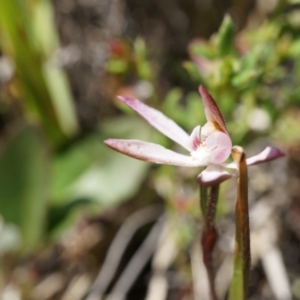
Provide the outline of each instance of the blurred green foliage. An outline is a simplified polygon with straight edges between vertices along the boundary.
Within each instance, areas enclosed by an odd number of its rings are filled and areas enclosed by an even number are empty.
[[[256,137],[269,135],[274,133],[281,122],[279,118],[286,114],[291,107],[298,107],[300,96],[298,87],[299,67],[299,58],[295,51],[299,46],[299,33],[295,34],[296,28],[292,25],[288,14],[281,13],[270,20],[264,22],[259,29],[243,31],[235,34],[233,24],[229,16],[225,17],[219,32],[208,41],[199,40],[191,43],[189,50],[191,60],[184,65],[193,79],[196,75],[197,81],[203,83],[214,96],[227,122],[233,141],[238,144],[247,144]],[[285,132],[280,137],[284,138]]]
[[[74,140],[79,131],[74,102],[66,76],[59,63],[59,44],[51,4],[48,0],[15,0],[0,2],[0,46],[5,56],[11,60],[14,70],[13,79],[7,84],[10,93],[0,94],[10,100],[12,106],[16,103],[22,108],[22,120],[9,125],[5,133],[5,141],[2,145],[0,153],[0,214],[6,224],[17,224],[21,238],[21,244],[18,238],[14,239],[15,244],[8,247],[3,245],[2,249],[13,248],[26,252],[32,250],[52,233],[60,232],[74,220],[68,217],[74,209],[90,203],[98,203],[97,208],[115,204],[136,192],[145,177],[148,165],[119,155],[106,148],[102,141],[109,136],[117,135],[125,138],[149,135],[149,129],[141,120],[130,117],[111,122],[104,123],[91,134],[78,140]],[[7,105],[4,100],[1,105]]]
[[[49,158],[40,133],[35,129],[26,125],[24,128],[20,128],[11,140],[7,144],[1,155],[0,164],[0,206],[1,216],[8,222],[15,223],[21,230],[23,241],[23,246],[26,250],[36,244],[44,234],[45,226],[45,215],[49,191]]]
[[[58,40],[53,20],[51,4],[46,0],[27,0],[25,1],[13,0],[11,1],[1,1],[0,6],[0,44],[3,52],[11,58],[15,69],[16,95],[26,112],[27,117],[34,122],[36,121],[42,124],[43,128],[55,146],[61,144],[66,138],[75,134],[78,129],[77,121],[73,102],[69,87],[65,75],[61,70],[55,58],[56,53],[59,49]]]
[[[256,138],[263,136],[272,136],[287,142],[294,140],[298,133],[294,130],[287,133],[291,138],[287,140],[287,134],[283,128],[282,118],[289,122],[293,122],[294,116],[290,114],[290,109],[299,107],[300,97],[298,84],[299,70],[299,25],[292,21],[291,14],[280,11],[262,24],[259,28],[247,29],[237,33],[231,17],[226,16],[218,32],[208,40],[197,39],[191,42],[188,51],[190,56],[190,60],[183,62],[182,66],[190,77],[190,82],[194,87],[193,91],[177,87],[172,88],[165,96],[159,97],[160,91],[156,64],[149,60],[151,48],[137,45],[144,45],[139,38],[131,44],[119,42],[119,46],[126,47],[126,55],[114,52],[107,64],[108,72],[126,77],[128,73],[133,74],[137,79],[146,80],[151,84],[154,90],[153,94],[148,101],[156,106],[190,132],[198,124],[204,124],[205,118],[201,102],[197,90],[199,84],[206,86],[217,102],[227,122],[228,129],[235,144],[248,144]],[[121,59],[124,68],[117,69]],[[157,104],[157,98],[163,99],[161,104]],[[147,72],[140,72],[146,66]]]

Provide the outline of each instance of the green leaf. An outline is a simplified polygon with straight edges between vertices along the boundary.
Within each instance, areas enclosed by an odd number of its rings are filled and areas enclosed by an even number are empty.
[[[204,40],[196,40],[189,45],[189,49],[188,50],[190,55],[193,56],[202,56],[208,59],[212,59],[216,58],[216,50],[214,45]]]
[[[154,77],[153,71],[150,63],[147,58],[147,47],[145,42],[142,38],[138,37],[134,42],[134,46],[133,44],[134,49],[136,64],[137,72],[140,78],[147,80],[152,80]]]
[[[129,70],[129,66],[127,61],[124,59],[110,59],[106,64],[106,70],[111,73],[119,74],[123,74],[127,72]]]
[[[172,88],[165,97],[164,101],[162,102],[161,109],[168,117],[174,120],[179,123],[184,120],[186,119],[185,116],[185,108],[181,106],[179,102],[182,98],[183,94],[182,90],[179,88]]]
[[[234,87],[236,87],[240,89],[245,87],[249,89],[250,88],[259,80],[257,80],[259,77],[260,73],[259,73],[255,70],[247,70],[239,73],[235,76],[232,78],[231,83]]]
[[[75,145],[63,153],[58,154],[54,161],[53,168],[52,203],[58,205],[63,205],[75,199],[89,199],[97,202],[104,206],[115,204],[126,199],[135,193],[144,179],[149,166],[146,162],[136,160],[116,152],[107,147],[102,141],[107,137],[143,139],[151,142],[151,130],[149,125],[142,120],[135,117],[124,117],[105,123],[101,128],[101,133],[95,133]]]
[[[80,208],[90,204],[92,202],[86,199],[78,199],[71,202],[61,205],[51,205],[49,209],[48,218],[47,230],[48,232],[52,232],[56,230],[59,226],[61,227],[57,230],[59,231],[59,229],[66,229],[60,224],[64,223],[65,226],[66,221],[70,219],[70,215],[76,208]]]
[[[217,40],[217,44],[218,52],[220,56],[223,56],[236,53],[235,52],[234,39],[234,25],[230,16],[226,15],[228,16],[225,16],[221,26],[218,33]]]
[[[186,126],[189,130],[193,130],[198,124],[202,126],[206,123],[206,119],[204,111],[204,109],[202,101],[198,92],[189,92],[186,97],[187,105],[185,119],[186,121]],[[186,116],[189,116],[188,119]]]
[[[49,171],[47,151],[40,135],[34,127],[26,126],[17,133],[8,143],[1,153],[0,160],[0,213],[6,222],[12,222],[18,225],[21,230],[23,241],[23,246],[25,250],[30,249],[35,246],[42,236],[45,227],[46,203],[48,196],[48,176]]]
[[[189,61],[185,61],[184,63],[183,61],[183,68],[187,71],[190,76],[192,80],[198,83],[202,82],[204,81],[199,71],[199,69],[193,62]]]

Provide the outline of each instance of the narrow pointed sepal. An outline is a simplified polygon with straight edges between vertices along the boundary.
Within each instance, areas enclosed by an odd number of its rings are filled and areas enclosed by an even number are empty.
[[[282,151],[275,147],[269,147],[271,146],[267,147],[264,150],[258,154],[247,159],[246,162],[248,166],[260,164],[266,162],[271,161],[278,158],[285,156],[285,155]],[[231,162],[233,163],[230,163],[225,166],[226,168],[237,169],[237,165],[235,162]]]
[[[150,107],[138,100],[122,96],[117,96],[121,101],[130,107],[135,111],[142,117],[151,125],[163,134],[177,143],[186,149],[190,151],[191,149],[187,143],[189,136],[183,129],[172,120],[159,111],[155,109]]]
[[[200,161],[195,159],[190,156],[185,155],[177,153],[157,144],[135,140],[108,139],[103,142],[111,148],[119,152],[134,158],[141,160],[158,164],[162,164],[178,166],[187,167],[198,167],[204,164]]]
[[[247,159],[246,162],[248,166],[254,165],[270,161],[281,157],[285,156],[285,155],[282,151],[275,147],[271,147],[269,146],[266,148],[260,153],[254,156]]]
[[[209,121],[214,122],[218,124],[221,130],[227,133],[227,131],[224,119],[214,99],[213,98],[203,86],[199,86],[199,92],[201,96],[205,111],[206,119]]]

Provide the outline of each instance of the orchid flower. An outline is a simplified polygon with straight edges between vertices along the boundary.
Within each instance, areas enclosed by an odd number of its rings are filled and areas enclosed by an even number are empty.
[[[219,183],[232,177],[233,175],[227,172],[225,168],[237,169],[235,162],[227,164],[225,162],[231,154],[232,142],[230,137],[227,131],[224,119],[216,103],[212,97],[203,86],[199,86],[199,90],[203,103],[207,121],[205,125],[201,127],[199,125],[195,127],[190,136],[178,125],[159,111],[150,107],[136,99],[133,99],[122,96],[117,96],[121,101],[130,107],[135,111],[155,128],[163,134],[180,145],[188,151],[190,155],[184,155],[165,148],[160,145],[138,140],[131,140],[109,139],[105,140],[105,144],[111,148],[117,151],[137,159],[158,164],[163,164],[187,167],[206,167],[198,176],[198,183],[204,186],[211,186]],[[272,147],[268,147],[259,154],[247,159],[247,165],[254,165],[283,156],[283,154],[279,149]]]

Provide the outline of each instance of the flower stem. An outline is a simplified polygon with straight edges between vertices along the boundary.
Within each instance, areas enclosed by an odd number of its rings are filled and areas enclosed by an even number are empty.
[[[201,193],[201,197],[203,194],[206,199],[201,199],[201,202],[200,202],[203,215],[204,215],[204,225],[201,242],[202,247],[203,251],[203,261],[207,271],[209,281],[209,285],[211,297],[212,300],[217,300],[217,297],[215,287],[215,273],[213,263],[213,252],[218,236],[217,231],[215,227],[215,218],[216,206],[218,199],[219,189],[219,185],[209,187],[209,196],[207,200],[207,187],[200,187]]]
[[[218,199],[219,191],[219,185],[214,185],[216,186],[211,186],[210,189],[209,197],[206,208],[205,225],[206,227],[210,226],[214,226],[215,217],[216,207]]]
[[[204,186],[200,186],[200,206],[203,217],[204,218],[205,218],[207,209],[208,193],[208,188]]]

